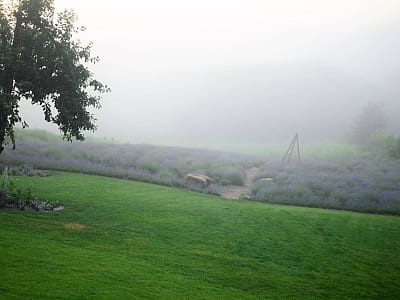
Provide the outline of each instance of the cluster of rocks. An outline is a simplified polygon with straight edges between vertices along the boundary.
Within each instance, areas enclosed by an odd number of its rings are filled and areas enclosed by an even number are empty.
[[[48,177],[53,175],[50,171],[46,170],[42,170],[34,169],[32,166],[28,165],[20,165],[22,166],[17,166],[11,167],[9,168],[5,167],[3,173],[4,175],[17,176],[31,176]]]
[[[3,176],[0,187],[0,209],[11,209],[22,210],[41,211],[46,212],[60,210],[64,208],[58,202],[40,201],[34,195],[33,197],[31,186],[25,193],[19,189],[17,189],[9,177],[9,175],[16,176],[49,176],[53,175],[49,171],[41,170],[36,170],[26,164],[21,166],[8,168],[8,166],[4,166],[3,172]]]
[[[0,190],[0,208],[3,209],[29,210],[34,211],[43,211],[47,212],[51,211],[55,211],[63,209],[63,206],[61,206],[57,203],[47,202],[49,201],[29,200],[16,200],[14,199],[3,191]]]

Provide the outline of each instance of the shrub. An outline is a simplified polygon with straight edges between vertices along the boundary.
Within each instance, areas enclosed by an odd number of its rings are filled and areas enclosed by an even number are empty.
[[[33,185],[29,186],[27,189],[23,190],[17,187],[12,180],[7,177],[3,177],[2,181],[0,185],[0,208],[12,208],[22,210],[37,210],[35,211],[44,210],[52,210],[59,205],[58,201],[50,202],[52,201],[39,201],[37,197],[33,194]]]
[[[229,175],[228,175],[226,179],[230,184],[235,185],[244,185],[244,180],[242,175],[238,173],[234,173]]]
[[[386,152],[389,158],[392,159],[400,160],[400,138],[395,138],[392,136],[387,139],[387,141],[385,147]]]
[[[16,176],[34,176],[45,177],[52,176],[52,173],[46,170],[38,170],[29,165],[20,165],[22,166],[12,167],[9,170],[9,175]]]
[[[160,170],[160,166],[156,164],[149,161],[143,161],[139,163],[138,166],[139,167],[143,169],[148,171],[153,174],[159,171]]]

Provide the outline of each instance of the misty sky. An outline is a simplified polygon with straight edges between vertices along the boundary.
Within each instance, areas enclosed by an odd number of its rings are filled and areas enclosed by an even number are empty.
[[[221,0],[185,1],[95,1],[55,0],[57,9],[74,9],[79,17],[79,24],[86,26],[86,32],[80,36],[82,41],[94,41],[93,53],[101,57],[100,63],[92,67],[97,79],[108,84],[113,92],[104,97],[102,110],[95,112],[99,125],[98,135],[130,140],[134,142],[180,141],[193,139],[209,140],[249,141],[275,139],[289,139],[297,132],[306,137],[339,137],[344,135],[360,110],[369,101],[384,102],[389,120],[388,128],[394,133],[400,126],[400,89],[398,84],[400,77],[400,0],[362,0],[246,1]],[[37,110],[24,104],[23,114],[32,127],[44,127]]]

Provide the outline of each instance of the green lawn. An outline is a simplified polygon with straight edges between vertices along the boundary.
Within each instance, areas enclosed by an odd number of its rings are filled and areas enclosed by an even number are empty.
[[[0,210],[0,299],[124,299],[143,298],[166,299],[259,299],[263,298],[280,299],[300,298],[309,299],[398,299],[400,294],[400,218],[347,212],[233,201],[171,188],[102,177],[63,173],[58,173],[52,178],[13,178],[21,187],[34,183],[34,191],[41,199],[60,200],[66,207],[63,212],[43,213]]]
[[[233,152],[254,155],[264,158],[282,158],[288,149],[291,139],[289,139],[285,142],[254,142],[238,143],[220,142],[210,143],[200,142],[196,143],[191,141],[188,143],[183,143],[178,141],[174,142],[164,143],[161,142],[156,144],[165,145],[187,147],[209,149],[227,152]],[[327,159],[332,159],[337,160],[349,158],[358,158],[367,156],[368,154],[357,145],[336,141],[321,141],[317,142],[307,141],[302,141],[300,138],[300,150],[302,158]]]

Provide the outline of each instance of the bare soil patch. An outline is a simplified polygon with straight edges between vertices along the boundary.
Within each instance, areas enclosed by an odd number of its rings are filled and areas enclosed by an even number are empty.
[[[250,187],[258,173],[260,172],[260,168],[254,167],[246,170],[246,174],[245,181],[243,186],[230,185],[222,186],[220,190],[218,192],[220,193],[221,197],[229,199],[235,199],[235,200],[239,199],[240,195],[245,194],[249,194],[250,192]]]
[[[64,225],[63,223],[63,228],[70,231],[81,231],[87,228],[86,226],[78,223],[65,223]]]

